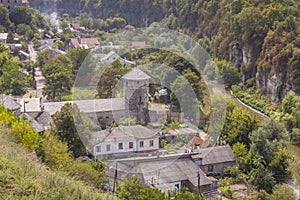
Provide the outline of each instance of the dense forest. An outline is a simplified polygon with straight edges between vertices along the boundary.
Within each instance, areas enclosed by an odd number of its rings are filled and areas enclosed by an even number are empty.
[[[155,0],[151,1],[147,0],[84,0],[76,1],[68,0],[51,2],[43,0],[31,0],[31,6],[40,10],[44,10],[48,12],[56,12],[60,15],[67,13],[72,17],[78,16],[82,13],[87,13],[88,17],[106,19],[114,17],[124,18],[128,24],[137,27],[145,27],[150,25],[154,22],[159,22],[161,26],[189,34],[196,40],[207,38],[211,42],[210,53],[216,58],[231,61],[239,70],[245,83],[250,83],[258,88],[261,93],[265,94],[275,102],[279,102],[290,89],[300,94],[299,65],[299,29],[300,3],[292,0],[287,1],[271,0],[260,2],[252,0],[237,1],[219,0],[212,0],[208,1],[200,0],[189,0],[185,1],[177,0]]]

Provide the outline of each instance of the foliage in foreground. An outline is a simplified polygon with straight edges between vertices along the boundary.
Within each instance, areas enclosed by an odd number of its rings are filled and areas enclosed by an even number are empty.
[[[150,199],[165,200],[170,199],[166,195],[156,188],[147,188],[138,177],[132,177],[128,178],[122,183],[118,185],[117,190],[118,196],[127,200],[146,200]],[[170,194],[172,199],[177,200],[202,200],[204,199],[203,195],[198,193],[196,189],[194,193],[189,192],[186,188],[183,188],[182,191],[176,192],[178,191],[171,192]]]
[[[100,193],[93,188],[86,185],[80,181],[77,181],[64,175],[60,172],[56,170],[52,171],[42,164],[35,162],[33,154],[29,154],[27,150],[13,142],[11,138],[12,134],[10,129],[0,126],[0,147],[1,151],[0,156],[0,199],[78,199],[118,199],[112,195]]]

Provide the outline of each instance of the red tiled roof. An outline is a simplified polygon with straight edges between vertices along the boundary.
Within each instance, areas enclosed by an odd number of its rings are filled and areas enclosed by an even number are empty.
[[[199,146],[199,148],[203,148],[207,147],[207,143],[199,137],[195,136],[189,141],[189,142],[187,146],[190,147],[192,147],[193,150],[195,147],[195,146]]]
[[[100,44],[97,38],[73,38],[70,40],[70,44],[76,48],[82,47],[87,48],[92,48],[98,45],[100,45]]]
[[[81,27],[79,23],[70,23],[70,26],[75,29],[80,29]]]

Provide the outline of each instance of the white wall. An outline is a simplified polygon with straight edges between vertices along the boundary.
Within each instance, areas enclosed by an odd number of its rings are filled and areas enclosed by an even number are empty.
[[[152,139],[142,139],[135,141],[125,141],[107,142],[102,142],[95,146],[94,147],[94,154],[95,156],[109,154],[122,153],[139,151],[143,151],[158,150],[159,148],[159,138],[154,138]],[[129,147],[129,142],[133,142],[133,147],[131,150]],[[144,147],[140,147],[140,141],[144,141]],[[119,143],[123,143],[123,149],[119,149]],[[110,145],[110,151],[106,151],[106,145]],[[150,140],[153,140],[153,145],[151,148],[150,145]],[[97,147],[99,147],[101,148],[101,152],[97,152]]]
[[[138,152],[143,151],[155,150],[159,149],[159,139],[157,138],[152,139],[154,138],[150,139],[141,139],[137,141],[137,150]],[[140,141],[144,141],[144,146],[142,147],[140,147]],[[154,146],[150,147],[150,141],[153,140],[153,145]]]

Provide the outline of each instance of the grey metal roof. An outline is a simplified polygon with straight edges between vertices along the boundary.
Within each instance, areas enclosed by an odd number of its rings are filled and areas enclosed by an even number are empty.
[[[66,103],[76,103],[81,112],[90,113],[100,112],[111,111],[124,110],[125,108],[125,100],[122,98],[112,98],[110,99],[104,99],[84,100],[78,100],[71,102],[52,102],[44,103],[44,109],[50,113],[52,115],[59,111]]]
[[[49,112],[45,111],[40,111],[42,112],[38,112],[28,113],[26,114],[32,118],[34,118],[37,122],[45,127],[49,127],[53,121]]]
[[[1,94],[0,97],[0,104],[3,104],[6,109],[13,111],[17,110],[21,108],[21,105],[19,104],[8,96],[4,94]]]
[[[81,112],[88,113],[94,113],[99,112],[112,111],[125,110],[125,99],[123,98],[112,98],[108,99],[104,99],[82,100],[69,101],[55,102],[47,102],[43,103],[44,107],[44,110],[48,112],[52,115],[61,110],[61,109],[66,103],[77,104],[77,105]],[[22,111],[24,111],[24,107],[23,109],[24,103],[22,102],[26,101],[26,112],[39,112],[41,111],[40,104],[40,99],[38,98],[32,98],[30,99],[20,99],[20,102],[22,107]]]
[[[175,182],[180,181],[188,180],[196,187],[198,183],[198,178],[197,176],[199,171],[200,177],[200,186],[207,185],[212,183],[202,170],[189,158],[178,158],[176,159],[168,157],[162,158],[161,157],[157,159],[133,160],[128,160],[109,162],[107,168],[106,175],[110,177],[114,177],[116,167],[117,165],[117,172],[118,179],[123,180],[127,177],[133,176],[137,176],[141,178],[147,185],[153,184],[157,188],[161,189],[163,192],[166,188],[166,184]]]
[[[43,125],[42,125],[29,115],[25,113],[20,116],[24,116],[28,119],[27,120],[31,125],[38,133],[44,131],[45,129]]]
[[[136,125],[132,126],[121,126],[110,129],[103,130],[98,132],[95,132],[94,135],[95,144],[105,141],[109,142],[122,141],[129,141],[138,139],[153,138],[159,137],[156,132],[146,127],[139,125]]]
[[[152,162],[146,162],[139,164],[138,168],[143,177],[144,182],[147,184],[151,184],[152,180],[152,177],[158,180],[153,185],[158,185],[162,184],[169,183],[186,180],[190,181],[196,187],[198,183],[198,178],[197,176],[199,171],[200,177],[200,185],[207,185],[212,183],[207,177],[203,171],[189,158],[184,159],[171,160],[167,160]]]
[[[147,75],[147,74],[136,67],[133,68],[133,69],[122,77],[122,79],[133,80],[147,80],[151,78],[151,77]]]
[[[234,162],[236,159],[235,155],[234,155],[230,146],[228,145],[224,145],[226,146],[220,146],[207,148],[201,149],[198,150],[198,154],[197,154],[190,156],[194,159],[198,158],[202,158],[202,165],[214,164],[217,163]]]

